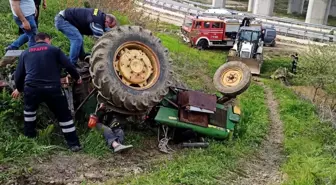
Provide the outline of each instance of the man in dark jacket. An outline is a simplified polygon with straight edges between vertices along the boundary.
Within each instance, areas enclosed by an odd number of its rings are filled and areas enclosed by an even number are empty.
[[[16,89],[12,94],[12,98],[18,98],[21,92],[24,92],[24,135],[31,138],[36,137],[36,112],[40,103],[45,102],[51,111],[55,114],[69,147],[73,151],[79,151],[81,148],[76,132],[75,126],[68,105],[66,97],[62,91],[60,82],[61,74],[61,68],[65,68],[74,79],[79,83],[81,83],[81,78],[74,66],[60,49],[51,45],[51,39],[49,35],[44,33],[38,33],[35,37],[36,44],[26,50],[20,55],[18,64],[14,76]]]
[[[116,25],[116,19],[113,15],[109,14],[105,14],[105,13],[97,9],[87,8],[70,8],[63,10],[58,13],[55,18],[55,24],[56,28],[64,34],[70,41],[70,59],[73,64],[77,63],[79,57],[82,61],[85,56],[83,40],[83,35],[98,37],[102,36],[104,32],[108,31]]]
[[[291,72],[294,74],[298,73],[297,72],[296,68],[297,69],[298,58],[298,54],[296,52],[295,55],[291,55],[291,56],[293,60],[292,61],[292,65]]]

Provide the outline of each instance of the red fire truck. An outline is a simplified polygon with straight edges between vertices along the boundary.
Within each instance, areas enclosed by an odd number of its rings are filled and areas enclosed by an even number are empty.
[[[183,40],[188,43],[192,46],[195,46],[201,49],[205,49],[210,47],[223,46],[233,46],[235,39],[240,27],[240,19],[233,17],[227,16],[223,17],[205,16],[207,17],[195,16],[190,16],[185,16],[184,22],[181,28]],[[261,22],[256,21],[251,19],[249,27],[257,27],[261,28]]]

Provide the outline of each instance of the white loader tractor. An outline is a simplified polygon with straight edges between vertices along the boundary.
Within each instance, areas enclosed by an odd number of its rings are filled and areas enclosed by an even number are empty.
[[[235,61],[239,61],[247,65],[250,69],[252,74],[256,75],[260,75],[261,68],[263,61],[263,37],[261,27],[249,27],[249,19],[245,18],[238,32],[234,45],[232,49],[230,49],[229,54],[227,58],[227,62]]]

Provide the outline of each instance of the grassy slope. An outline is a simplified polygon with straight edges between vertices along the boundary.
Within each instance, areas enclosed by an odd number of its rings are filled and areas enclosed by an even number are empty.
[[[64,0],[58,1],[48,1],[48,6],[46,10],[41,7],[39,26],[39,32],[46,32],[53,36],[53,45],[60,47],[64,52],[68,52],[70,44],[65,36],[61,32],[57,31],[54,25],[54,17],[59,11],[66,6],[61,4]],[[0,15],[1,13],[0,24],[1,28],[0,33],[2,35],[0,38],[0,54],[3,55],[4,53],[4,48],[18,37],[17,25],[15,23],[12,17],[12,14],[9,8],[9,2],[5,0],[0,0]],[[85,36],[85,49],[88,50],[93,46],[93,40]]]
[[[195,185],[200,184],[216,184],[224,179],[229,178],[228,170],[233,170],[238,161],[241,157],[245,157],[251,154],[260,143],[265,135],[268,125],[268,111],[264,100],[265,96],[262,88],[256,85],[252,84],[248,91],[239,98],[241,107],[243,111],[243,118],[239,126],[239,134],[236,141],[223,143],[213,141],[208,149],[199,149],[183,151],[179,151],[172,159],[168,159],[157,165],[149,172],[139,176],[130,178],[118,183],[133,184],[191,184]],[[257,104],[259,106],[253,106]]]
[[[270,78],[270,77],[277,69],[281,67],[285,67],[289,69],[290,69],[291,65],[291,61],[289,57],[285,58],[279,57],[273,57],[270,59],[266,59],[262,66],[261,73],[261,77],[266,78]]]
[[[234,168],[236,160],[258,145],[266,132],[267,124],[267,109],[263,101],[264,96],[260,87],[254,85],[239,99],[244,113],[244,117],[240,129],[239,140],[232,143],[225,144],[214,142],[208,150],[202,150],[184,151],[175,156],[176,161],[167,161],[156,166],[152,171],[134,179],[127,179],[134,184],[157,184],[157,180],[161,180],[161,184],[182,183],[200,184],[204,183],[215,184],[219,175],[224,176],[221,172]],[[332,157],[336,150],[332,146],[334,135],[329,127],[318,124],[317,116],[305,113],[313,110],[311,105],[296,98],[292,93],[273,84],[275,92],[279,99],[285,101],[281,105],[281,114],[286,126],[286,149],[289,155],[289,159],[282,169],[289,175],[288,184],[317,184],[325,177],[331,176],[335,178],[333,169],[335,162]],[[225,61],[225,54],[220,51],[198,51],[180,43],[178,39],[173,36],[158,33],[164,44],[173,54],[175,71],[193,88],[208,91],[213,91],[212,85],[207,85],[217,67]],[[13,140],[0,140],[2,147],[0,158],[5,160],[34,155],[39,155],[53,148],[48,141],[50,136],[36,140],[28,140],[21,136],[17,140],[19,130],[12,131],[6,119],[21,116],[14,112],[22,109],[16,106],[5,94],[3,100],[10,103],[13,109],[6,109],[10,112],[5,119],[0,120],[1,125],[7,125],[0,134]],[[53,27],[53,18],[60,8],[56,1],[50,1],[48,11],[42,11],[41,18],[40,31],[44,31],[52,34],[54,38],[53,43],[67,52],[69,48],[69,44],[66,38]],[[0,18],[1,33],[0,44],[0,53],[3,54],[3,49],[9,41],[16,38],[16,26],[12,20],[10,12],[2,12]],[[85,152],[95,155],[101,155],[106,154],[105,144],[100,135],[93,132],[87,135],[81,135],[82,141],[86,144]],[[93,40],[85,37],[85,46],[88,51],[92,46]],[[266,64],[265,71],[272,71],[275,66]],[[124,16],[118,16],[123,24],[128,22]],[[285,65],[285,61],[279,58],[278,62]],[[4,0],[3,7],[8,2]],[[259,103],[261,106],[251,106]],[[327,139],[327,144],[321,144]],[[11,125],[18,124],[10,121]],[[294,103],[290,102],[293,97]],[[313,129],[315,127],[320,129]]]
[[[21,159],[25,157],[39,155],[47,152],[55,148],[60,148],[57,146],[50,146],[53,145],[58,145],[61,147],[65,147],[64,142],[62,137],[59,137],[59,134],[55,134],[53,126],[50,126],[46,129],[40,130],[40,137],[35,140],[29,140],[22,136],[23,118],[22,103],[11,99],[7,94],[3,94],[0,96],[1,110],[5,110],[0,112],[0,124],[3,129],[0,132],[1,137],[0,142],[0,161],[4,161]],[[63,8],[58,1],[48,1],[48,9],[46,10],[41,9],[39,31],[48,33],[53,36],[53,45],[60,47],[64,52],[68,53],[70,44],[64,35],[55,29],[54,24],[54,16]],[[2,29],[0,29],[0,55],[4,55],[4,48],[18,37],[17,32],[17,26],[13,20],[8,1],[1,0],[0,19],[0,25]],[[40,124],[44,124],[44,129],[48,120],[40,109],[38,119]],[[87,51],[93,46],[93,40],[86,37],[85,40],[85,47]],[[81,136],[84,144],[90,140],[85,137]],[[28,45],[24,45],[22,49],[26,48]],[[97,143],[90,145],[95,147]],[[97,151],[97,147],[92,151]],[[87,136],[90,137],[91,133]],[[80,132],[84,131],[84,128]]]
[[[167,160],[154,166],[152,170],[135,178],[133,177],[123,180],[122,183],[142,184],[216,184],[219,179],[230,178],[225,172],[233,169],[237,163],[239,158],[252,153],[253,147],[258,146],[265,134],[268,126],[267,108],[264,101],[264,94],[262,88],[253,84],[248,91],[239,98],[244,115],[242,122],[239,126],[239,133],[237,141],[225,143],[217,142],[213,142],[208,150],[194,150],[180,151],[175,155],[173,159]],[[203,91],[214,92],[212,85],[212,77],[218,67],[224,63],[227,52],[221,51],[200,51],[192,48],[182,43],[181,39],[177,38],[176,35],[169,35],[158,32],[157,36],[161,39],[164,46],[168,48],[173,59],[173,63],[174,71],[186,82],[189,87]],[[261,105],[256,108],[255,104]]]
[[[275,82],[269,81],[265,81],[273,90],[280,104],[280,112],[281,118],[285,126],[285,148],[287,156],[287,160],[282,169],[288,176],[288,181],[284,184],[297,185],[331,184],[336,184],[336,137],[336,133],[329,123],[321,123],[315,111],[315,107],[310,103],[299,98],[289,89]]]
[[[173,64],[174,70],[177,74],[181,75],[182,79],[191,87],[194,89],[199,90],[210,92],[214,92],[212,81],[212,77],[218,67],[223,64],[226,59],[226,52],[222,51],[201,51],[192,48],[182,43],[181,39],[176,37],[176,35],[169,35],[160,33],[156,35],[161,39],[164,46],[168,48],[170,52],[174,62]]]
[[[285,88],[277,82],[268,80],[263,81],[272,88],[279,103],[279,108],[281,119],[285,125],[285,148],[287,159],[282,167],[282,171],[287,174],[288,180],[283,184],[294,185],[333,184],[336,184],[336,159],[336,135],[335,130],[331,127],[329,123],[321,123],[316,113],[316,109],[312,103],[303,100],[294,94],[292,90]],[[263,66],[262,73],[263,77],[268,78],[278,67],[290,67],[290,59],[287,59],[279,57],[272,57],[272,60],[266,60]]]
[[[0,161],[5,162],[15,161],[19,159],[26,160],[26,157],[40,156],[49,152],[53,149],[59,153],[60,147],[64,146],[62,138],[55,136],[55,132],[51,126],[46,129],[41,130],[41,135],[38,139],[34,140],[27,139],[21,135],[22,131],[22,102],[13,101],[7,94],[3,94],[0,99],[2,105],[1,110],[8,110],[1,112],[0,124],[3,128],[0,134]],[[201,155],[209,155],[214,152],[209,158],[203,158],[203,164],[215,164],[217,159],[221,164],[219,169],[223,168],[230,169],[235,162],[227,160],[230,159],[236,159],[251,149],[243,146],[255,146],[259,142],[266,131],[267,123],[267,110],[263,101],[264,98],[261,87],[253,86],[249,92],[250,96],[245,95],[240,98],[243,110],[245,114],[243,123],[241,129],[241,140],[237,143],[229,143],[225,145],[216,142],[212,144],[210,150],[198,151],[187,151],[185,158]],[[162,40],[164,45],[170,50],[174,59],[174,67],[183,79],[187,80],[188,85],[196,89],[207,91],[213,91],[212,82],[212,76],[217,68],[225,61],[226,54],[221,51],[198,51],[180,43],[176,36],[157,34]],[[39,32],[47,32],[53,36],[53,44],[59,47],[67,53],[69,49],[69,42],[63,35],[54,28],[54,17],[61,8],[60,4],[56,1],[48,1],[48,10],[42,10],[40,20]],[[0,25],[4,28],[0,30],[1,37],[0,42],[0,54],[4,54],[3,51],[4,47],[17,37],[17,27],[12,19],[11,13],[6,8],[8,1],[1,1],[3,10],[0,17]],[[107,154],[105,143],[101,135],[94,132],[87,133],[84,129],[79,127],[81,141],[85,145],[84,152],[92,155],[99,156]],[[197,171],[201,166],[196,163],[196,157],[190,164],[186,174],[190,174],[190,171]],[[132,132],[131,143],[139,142],[144,136]],[[85,37],[85,47],[87,51],[92,47],[93,43],[92,39]],[[264,106],[256,108],[248,105],[250,101],[263,105]],[[122,24],[128,23],[127,17],[118,15]],[[210,174],[204,171],[205,179],[209,180]],[[10,174],[1,174],[0,179],[15,172],[7,172]],[[251,120],[258,129],[247,124]],[[253,137],[255,142],[248,142],[249,136]],[[169,169],[179,163],[175,161]],[[153,178],[153,174],[149,174],[149,178]],[[251,118],[259,114],[258,118]],[[26,166],[20,163],[20,167]],[[222,161],[226,156],[228,159]],[[217,156],[215,154],[223,153]],[[181,162],[182,158],[177,160]],[[234,150],[230,149],[234,146]],[[37,117],[42,119],[42,116]],[[55,141],[54,137],[58,138]],[[178,153],[183,154],[184,152]]]
[[[164,181],[177,182],[183,178],[186,182],[214,182],[213,175],[215,171],[233,168],[236,159],[251,151],[250,149],[258,144],[265,133],[268,122],[267,115],[267,109],[264,103],[264,96],[263,91],[260,87],[253,85],[247,93],[240,98],[242,108],[245,114],[242,123],[240,127],[241,131],[240,138],[236,143],[224,143],[214,142],[208,150],[183,151],[176,155],[176,162],[167,163],[166,168],[160,176]],[[162,40],[164,45],[170,50],[175,61],[174,65],[176,70],[187,82],[192,88],[208,91],[213,91],[210,84],[205,85],[211,78],[217,68],[222,64],[226,57],[224,52],[208,51],[198,51],[180,43],[179,39],[169,35],[157,34]],[[21,122],[16,130],[11,130],[5,120],[17,114],[11,109],[14,109],[18,112],[23,108],[14,104],[21,102],[12,101],[7,95],[3,95],[2,102],[8,102],[11,106],[10,113],[6,113],[1,122],[2,125],[7,125],[7,132],[1,132],[0,135],[7,136],[7,142],[1,140],[2,147],[1,152],[2,161],[15,160],[19,157],[25,157],[44,154],[55,147],[49,147],[50,144],[60,145],[56,142],[50,141],[50,134],[54,131],[46,129],[44,137],[36,140],[28,140],[19,135],[22,124]],[[66,53],[69,48],[69,43],[65,37],[53,27],[53,21],[54,16],[60,9],[60,5],[54,1],[50,1],[48,10],[41,12],[39,31],[50,33],[53,37],[53,44],[62,48]],[[3,48],[17,37],[16,32],[17,28],[12,20],[10,12],[3,11],[0,21],[0,25],[4,28],[0,32],[2,36],[0,42],[1,42],[0,51],[3,55]],[[93,132],[87,135],[81,135],[81,139],[85,146],[85,152],[97,156],[107,153],[104,141],[101,136]],[[156,177],[156,173],[149,173],[142,177],[150,182],[154,182]],[[90,38],[85,38],[85,47],[87,50],[92,47],[93,42]],[[181,170],[183,170],[182,176],[176,176],[170,181],[170,175],[178,173]],[[119,16],[122,23],[128,23],[127,19],[123,16]],[[187,166],[183,167],[178,165],[187,160],[188,162]],[[212,171],[207,170],[204,165],[212,166]],[[254,107],[253,104],[260,104],[262,107]],[[19,121],[22,117],[21,112],[17,117]],[[209,157],[196,158],[203,155]],[[5,1],[3,6],[9,5]],[[16,124],[14,119],[12,125]],[[252,137],[254,142],[250,142]],[[202,176],[201,174],[195,172],[202,172]]]

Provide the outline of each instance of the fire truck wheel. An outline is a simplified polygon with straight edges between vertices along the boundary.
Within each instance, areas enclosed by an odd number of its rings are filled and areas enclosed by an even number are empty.
[[[206,39],[202,39],[197,43],[197,47],[200,49],[204,50],[208,48],[209,46],[209,44],[207,40]]]
[[[215,73],[213,80],[213,82],[217,90],[226,96],[234,97],[244,92],[249,86],[251,81],[251,76],[252,78],[251,72],[248,66],[245,64],[241,62],[237,61],[231,61],[227,63],[226,63],[219,67]]]
[[[115,107],[135,112],[147,111],[159,103],[169,91],[169,87],[172,86],[172,80],[171,61],[168,50],[162,46],[161,41],[149,31],[137,26],[122,26],[114,28],[102,36],[96,43],[92,50],[90,72],[94,86],[97,88],[101,96],[106,100],[112,103]]]

